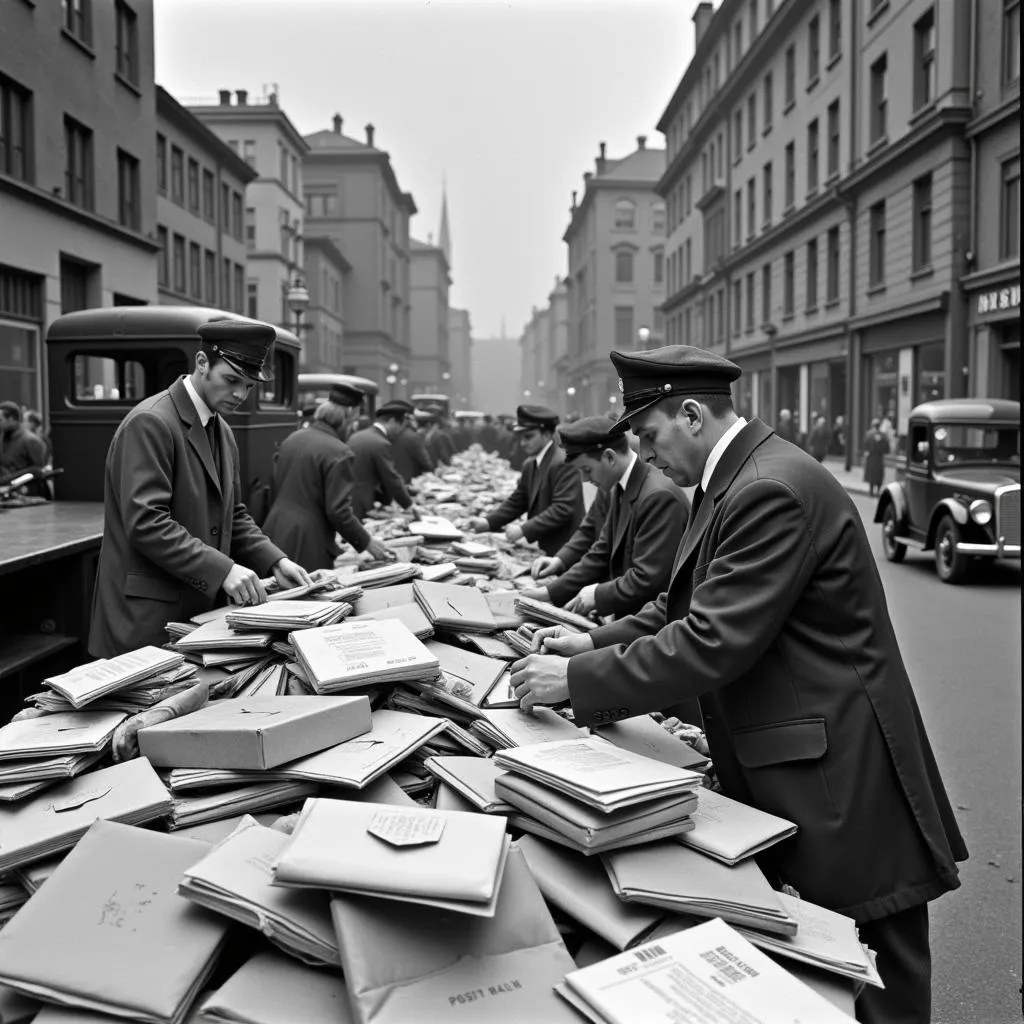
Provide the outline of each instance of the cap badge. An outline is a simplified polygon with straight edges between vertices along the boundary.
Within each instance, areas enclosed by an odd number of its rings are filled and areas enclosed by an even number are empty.
[[[619,388],[620,393],[624,393],[624,386],[623,381],[620,377],[617,382],[618,390]]]
[[[666,393],[672,391],[672,385],[669,383],[667,383],[662,386],[662,391]]]

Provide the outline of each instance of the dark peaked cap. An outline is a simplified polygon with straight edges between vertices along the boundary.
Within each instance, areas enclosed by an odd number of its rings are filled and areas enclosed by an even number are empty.
[[[566,461],[569,462],[581,455],[598,455],[616,441],[621,432],[614,429],[615,423],[606,416],[590,416],[571,423],[564,424],[559,427],[557,436],[559,443],[566,453]]]
[[[547,407],[528,405],[519,405],[517,409],[517,421],[512,430],[518,432],[537,429],[553,431],[559,425],[559,417],[557,413]]]
[[[614,429],[619,434],[629,428],[629,418],[667,397],[712,394],[731,395],[731,383],[741,376],[741,369],[731,361],[706,350],[688,346],[678,345],[644,351],[627,353],[611,351],[610,358],[620,376],[619,387],[623,395],[624,410]]]
[[[352,407],[359,406],[365,396],[363,391],[353,386],[341,383],[336,383],[331,387],[328,400],[335,404],[346,407]]]
[[[394,399],[378,407],[377,412],[377,416],[394,417],[399,417],[411,415],[415,409],[411,402],[401,399]]]
[[[273,381],[273,352],[277,334],[275,326],[259,321],[226,318],[208,322],[199,326],[196,332],[209,349],[226,362],[237,372],[248,378],[262,382]]]

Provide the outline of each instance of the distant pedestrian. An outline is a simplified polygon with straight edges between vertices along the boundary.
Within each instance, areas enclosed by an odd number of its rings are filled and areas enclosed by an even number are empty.
[[[885,467],[884,456],[890,452],[890,444],[887,436],[880,426],[880,421],[876,418],[871,421],[871,427],[866,434],[863,442],[864,456],[864,480],[869,486],[869,494],[873,496],[878,494],[884,481],[884,475]]]
[[[780,410],[778,417],[778,424],[776,429],[776,433],[785,440],[795,444],[799,443],[796,427],[790,410],[785,408]]]
[[[808,450],[817,461],[823,462],[827,454],[832,437],[832,433],[824,416],[820,415],[816,418],[808,439]]]
[[[846,427],[845,418],[842,414],[835,417],[832,433],[832,454],[843,457],[846,453]]]

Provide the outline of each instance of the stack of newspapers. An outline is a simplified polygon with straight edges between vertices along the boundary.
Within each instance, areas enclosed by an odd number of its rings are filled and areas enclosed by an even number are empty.
[[[225,621],[232,629],[246,632],[299,630],[333,624],[352,611],[352,606],[344,602],[305,600],[290,600],[267,603],[255,606],[234,608],[226,614]]]

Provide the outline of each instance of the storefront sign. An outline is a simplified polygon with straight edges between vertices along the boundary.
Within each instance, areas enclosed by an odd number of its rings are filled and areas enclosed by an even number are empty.
[[[977,301],[977,309],[978,315],[983,315],[1004,312],[1020,308],[1020,285],[1016,284],[1005,288],[979,293]]]

